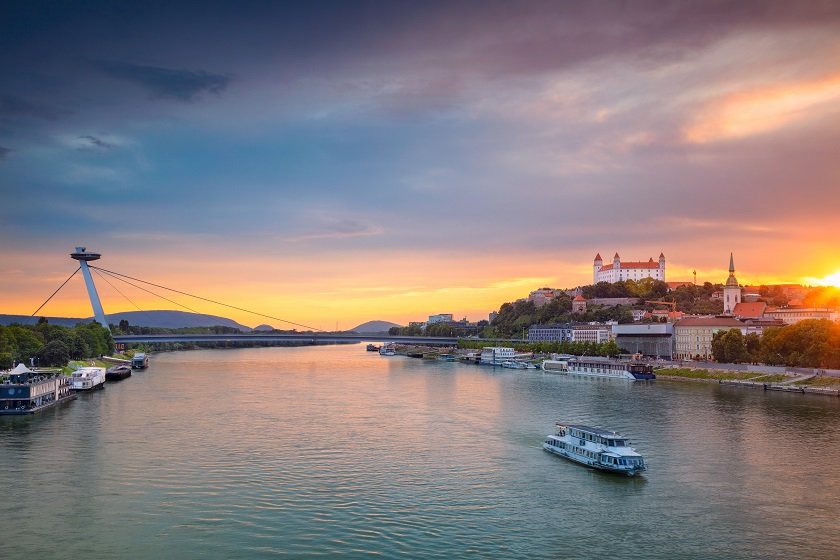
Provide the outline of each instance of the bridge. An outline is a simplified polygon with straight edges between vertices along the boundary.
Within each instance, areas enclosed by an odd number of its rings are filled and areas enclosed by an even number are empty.
[[[113,335],[114,342],[120,344],[143,343],[190,343],[213,342],[300,342],[312,344],[325,343],[360,342],[392,342],[398,344],[438,345],[454,345],[458,343],[459,337],[424,337],[377,335],[312,332],[310,333],[297,333],[277,334],[269,333],[247,334],[162,334],[140,335]]]
[[[307,329],[309,332],[281,333],[260,332],[236,334],[160,334],[138,335],[113,335],[116,344],[147,343],[210,343],[229,342],[252,343],[279,342],[298,342],[306,344],[331,343],[384,342],[406,344],[450,346],[458,343],[459,337],[413,336],[401,336],[349,333],[331,333],[316,328],[205,298],[135,278],[89,264],[102,256],[98,253],[89,251],[84,247],[76,247],[76,251],[70,254],[71,258],[79,262],[79,266],[49,298],[32,314],[33,316],[57,294],[77,272],[81,271],[87,290],[95,320],[108,329],[110,328],[97,291],[91,271],[93,271],[114,287],[107,278],[119,280],[186,309],[194,313],[198,312],[184,305],[153,292],[132,282],[137,282],[201,300]],[[488,345],[501,342],[521,342],[520,340],[498,339],[483,339]]]

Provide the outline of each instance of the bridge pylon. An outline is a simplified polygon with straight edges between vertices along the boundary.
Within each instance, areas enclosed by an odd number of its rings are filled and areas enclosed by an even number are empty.
[[[87,251],[85,247],[81,247],[77,246],[75,252],[70,254],[73,259],[79,261],[80,265],[93,311],[95,320],[105,328],[111,330],[104,313],[88,264],[88,262],[99,259],[101,254]]]

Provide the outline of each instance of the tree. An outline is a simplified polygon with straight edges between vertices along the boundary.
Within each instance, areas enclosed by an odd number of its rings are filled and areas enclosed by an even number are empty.
[[[38,353],[37,356],[40,364],[51,366],[62,366],[66,365],[70,358],[70,351],[65,343],[59,340],[53,340],[45,345]]]

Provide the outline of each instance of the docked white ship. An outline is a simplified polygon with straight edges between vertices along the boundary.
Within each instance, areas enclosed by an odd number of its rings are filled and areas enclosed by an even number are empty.
[[[615,432],[582,425],[568,425],[557,423],[555,435],[548,435],[542,447],[547,451],[581,464],[606,471],[625,474],[632,476],[647,469],[643,457],[632,448],[625,437]]]
[[[576,375],[634,380],[649,380],[656,379],[652,366],[644,363],[592,358],[586,359],[585,358],[567,358],[544,360],[542,364],[542,370],[549,372]]]
[[[106,369],[101,367],[82,367],[71,373],[70,388],[76,391],[86,391],[103,388],[106,378]]]
[[[480,358],[480,363],[487,365],[501,366],[503,362],[514,361],[516,357],[515,349],[511,347],[483,347]]]
[[[384,343],[379,349],[380,355],[385,356],[396,356],[396,348],[395,344],[391,343]]]

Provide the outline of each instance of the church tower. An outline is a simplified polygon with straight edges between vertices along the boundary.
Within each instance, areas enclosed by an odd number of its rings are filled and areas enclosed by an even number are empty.
[[[730,254],[729,276],[723,289],[724,295],[724,314],[733,314],[735,306],[736,305],[741,302],[741,289],[734,274],[735,270],[733,253]]]
[[[603,261],[599,253],[597,253],[594,260],[593,271],[593,284],[596,284],[598,281],[598,274],[601,269],[603,265]]]

